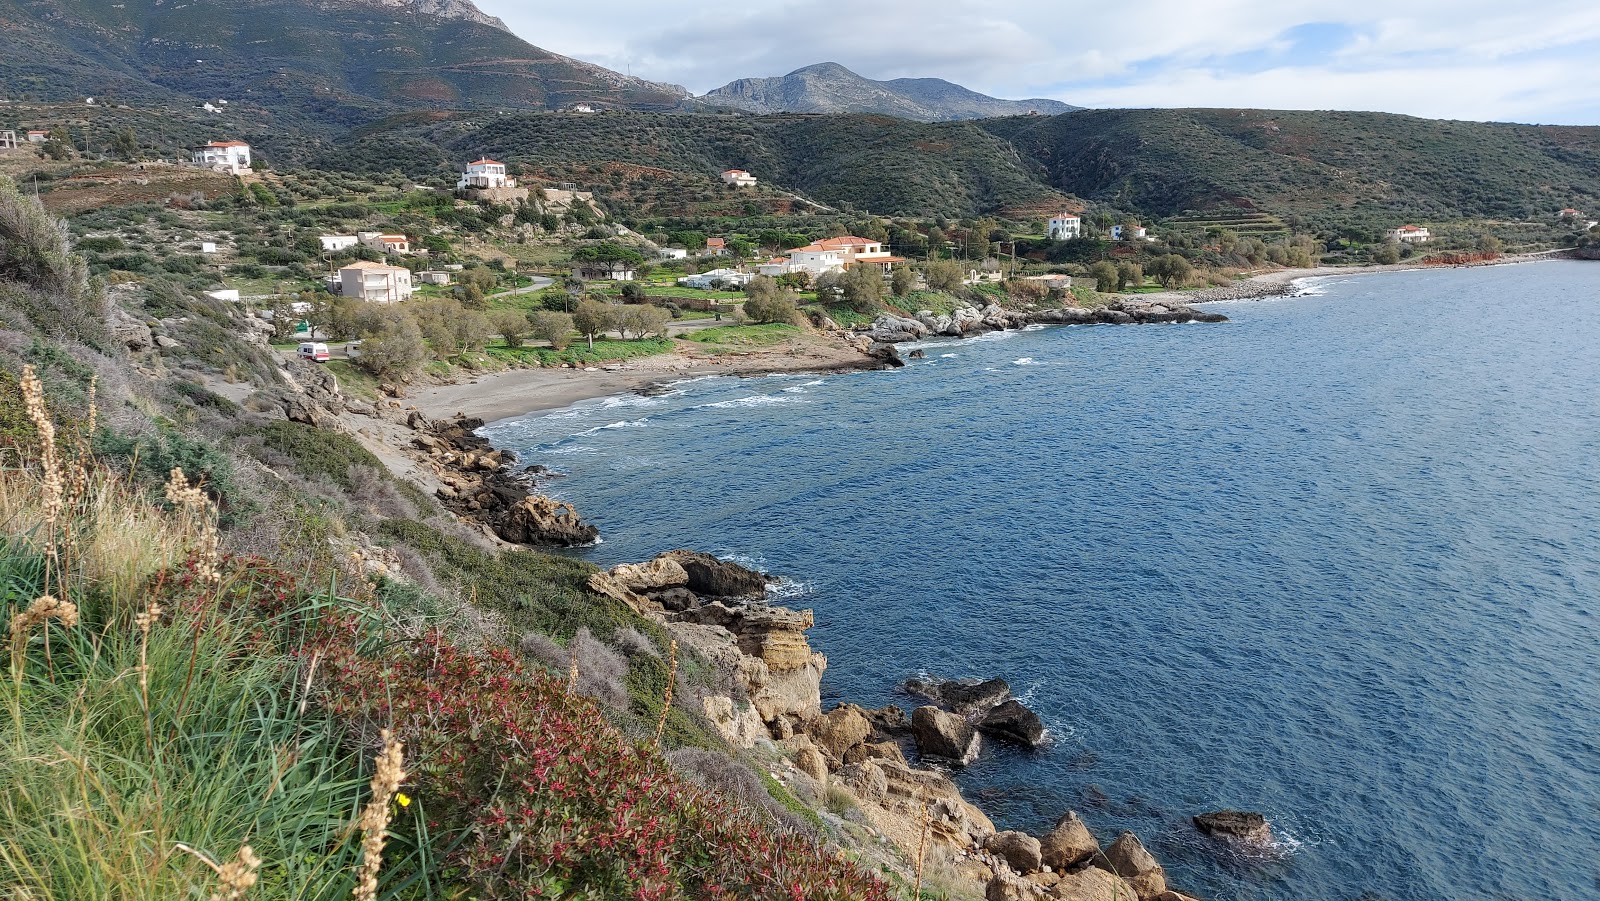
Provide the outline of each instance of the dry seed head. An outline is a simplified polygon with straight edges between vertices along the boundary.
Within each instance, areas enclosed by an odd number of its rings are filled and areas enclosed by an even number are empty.
[[[352,896],[358,901],[375,901],[377,894],[377,876],[381,867],[383,849],[394,796],[406,775],[403,770],[403,744],[394,738],[389,729],[381,732],[383,746],[375,760],[375,770],[371,783],[371,796],[357,823],[363,834],[362,844],[363,860],[357,872],[357,883]]]
[[[78,623],[78,609],[72,602],[59,599],[50,595],[44,595],[35,599],[27,609],[15,615],[10,624],[10,632],[13,643],[25,637],[35,627],[52,619],[59,621],[63,627],[71,628]]]
[[[164,609],[157,603],[152,601],[145,610],[136,615],[135,620],[136,626],[142,634],[147,635],[153,625],[159,618]]]
[[[241,846],[236,857],[216,869],[220,885],[218,891],[212,894],[211,901],[239,901],[258,880],[257,874],[261,861],[254,853],[250,846],[246,844]]]
[[[93,375],[89,383],[88,390],[88,407],[86,433],[91,439],[96,430],[98,409],[97,404],[97,387],[98,375]]]
[[[55,429],[45,402],[43,389],[33,365],[24,365],[20,386],[26,413],[38,433],[40,443],[43,478],[42,486],[45,521],[52,527],[59,518],[63,505],[64,479],[55,442]]]

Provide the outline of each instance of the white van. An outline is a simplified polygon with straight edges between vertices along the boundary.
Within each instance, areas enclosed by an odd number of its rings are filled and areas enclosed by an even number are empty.
[[[329,361],[330,355],[327,345],[321,342],[303,342],[298,345],[297,356],[302,359],[322,363]]]

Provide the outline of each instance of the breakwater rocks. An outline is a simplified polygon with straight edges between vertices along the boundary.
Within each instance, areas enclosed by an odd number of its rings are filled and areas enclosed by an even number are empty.
[[[1043,727],[998,678],[979,683],[920,681],[902,687],[930,701],[910,714],[894,704],[873,710],[847,702],[823,712],[819,689],[827,659],[810,648],[805,632],[813,623],[813,613],[766,603],[766,575],[705,554],[681,550],[591,575],[589,586],[659,623],[720,675],[727,692],[703,691],[693,702],[731,745],[779,756],[782,766],[773,774],[798,796],[836,808],[842,796],[852,817],[914,860],[921,849],[990,899],[1058,899],[1062,901],[1192,901],[1167,887],[1164,871],[1134,835],[1125,832],[1103,847],[1075,812],[1067,811],[1043,837],[998,830],[984,812],[966,800],[948,773],[928,762],[951,763],[978,752],[979,733],[1032,746],[1043,737]]]
[[[1030,324],[1136,324],[1190,322],[1224,322],[1226,316],[1170,301],[1118,299],[1102,308],[1072,307],[1030,311],[1008,310],[993,304],[983,308],[961,307],[946,315],[921,310],[913,318],[885,314],[878,317],[863,336],[876,344],[891,344],[937,337],[968,337],[988,332],[1020,328]]]
[[[571,547],[593,544],[598,537],[598,528],[582,521],[576,510],[569,504],[533,493],[540,468],[532,466],[520,473],[513,472],[514,455],[495,448],[475,431],[485,425],[482,419],[462,416],[431,422],[417,412],[412,412],[405,422],[415,433],[410,444],[423,454],[442,484],[434,493],[446,507],[461,517],[483,523],[504,541],[515,544]]]

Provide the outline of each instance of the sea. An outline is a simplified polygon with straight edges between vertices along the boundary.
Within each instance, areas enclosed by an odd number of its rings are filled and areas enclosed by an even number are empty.
[[[778,575],[776,602],[815,610],[811,644],[828,656],[824,703],[915,704],[896,690],[907,677],[1004,678],[1048,725],[1049,742],[1032,753],[988,742],[983,758],[955,778],[1000,827],[1040,833],[1073,808],[1104,841],[1132,829],[1166,866],[1170,885],[1206,899],[1575,901],[1600,897],[1600,263],[1550,263],[1387,273],[1302,281],[1293,297],[1212,305],[1229,323],[1046,327],[904,346],[926,354],[896,372],[699,379],[489,425],[485,435],[563,474],[550,487],[601,528],[603,543],[577,553],[605,566],[684,546],[730,557]],[[1190,817],[1223,807],[1264,812],[1278,840],[1269,853],[1238,855],[1196,834]]]

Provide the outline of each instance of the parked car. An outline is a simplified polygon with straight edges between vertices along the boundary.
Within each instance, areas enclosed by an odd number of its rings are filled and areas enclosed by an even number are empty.
[[[298,345],[297,355],[299,358],[319,363],[326,363],[331,357],[327,344],[320,342],[303,342]]]

